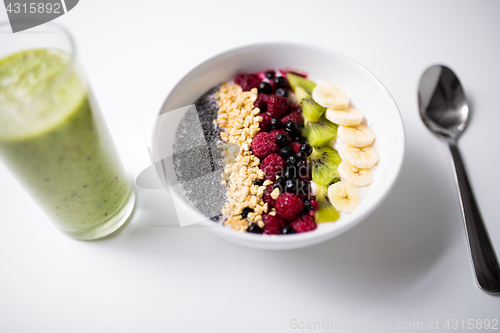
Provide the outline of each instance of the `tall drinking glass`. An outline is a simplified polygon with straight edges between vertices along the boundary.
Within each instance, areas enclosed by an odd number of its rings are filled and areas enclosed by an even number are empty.
[[[8,23],[0,23],[0,157],[44,211],[60,230],[74,238],[85,240],[101,238],[118,229],[130,216],[135,203],[135,196],[130,182],[126,175],[104,120],[94,99],[85,76],[78,66],[76,49],[72,38],[64,29],[52,24],[45,24],[20,33],[13,34]]]

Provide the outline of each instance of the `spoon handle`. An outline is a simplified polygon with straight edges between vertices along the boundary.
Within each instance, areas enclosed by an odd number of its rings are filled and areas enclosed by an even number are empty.
[[[460,200],[466,232],[469,243],[469,251],[475,272],[478,285],[486,292],[492,294],[496,294],[500,293],[500,267],[483,221],[468,179],[460,153],[456,142],[449,142],[450,149],[453,159],[455,170],[455,175],[458,186]]]

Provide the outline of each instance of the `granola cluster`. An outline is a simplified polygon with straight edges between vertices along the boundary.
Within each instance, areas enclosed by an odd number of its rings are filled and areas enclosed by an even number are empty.
[[[243,91],[239,85],[229,83],[222,85],[216,96],[219,102],[217,122],[222,129],[220,138],[226,143],[219,146],[223,149],[224,163],[223,184],[227,186],[227,195],[228,199],[221,213],[227,218],[225,224],[236,230],[245,231],[252,222],[258,224],[261,228],[265,225],[262,220],[262,214],[267,213],[269,209],[268,204],[263,201],[263,195],[266,187],[273,183],[269,180],[262,181],[265,175],[263,171],[259,169],[260,160],[252,154],[251,147],[253,137],[260,131],[259,124],[262,120],[259,108],[254,108],[254,103],[257,98],[257,89],[253,88],[249,91]]]

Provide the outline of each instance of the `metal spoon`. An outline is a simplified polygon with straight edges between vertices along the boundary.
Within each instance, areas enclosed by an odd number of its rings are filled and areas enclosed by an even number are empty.
[[[419,84],[418,99],[420,115],[426,126],[437,136],[446,140],[450,148],[455,168],[455,176],[460,196],[460,200],[466,232],[469,244],[469,250],[478,285],[487,293],[500,294],[500,267],[472,191],[457,145],[457,140],[463,132],[468,121],[469,109],[463,89],[458,78],[452,70],[442,65],[437,65],[429,68],[423,73]]]

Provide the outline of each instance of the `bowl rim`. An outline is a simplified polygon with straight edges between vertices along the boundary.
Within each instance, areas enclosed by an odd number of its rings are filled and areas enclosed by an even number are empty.
[[[382,188],[383,192],[367,205],[357,218],[346,224],[339,224],[340,220],[327,223],[337,223],[338,227],[334,229],[326,230],[317,229],[310,232],[288,235],[287,237],[271,236],[241,232],[223,226],[210,220],[191,206],[174,190],[169,190],[177,205],[181,206],[185,213],[191,216],[195,216],[197,220],[202,221],[196,224],[212,230],[224,238],[242,244],[248,245],[252,243],[257,246],[276,245],[276,248],[283,248],[294,243],[314,244],[312,240],[323,237],[320,242],[334,237],[352,228],[372,214],[374,210],[380,206],[389,194],[400,174],[405,155],[406,141],[404,122],[399,108],[393,96],[378,78],[366,68],[350,58],[338,52],[328,48],[306,43],[296,42],[271,41],[246,44],[220,52],[210,57],[194,67],[185,74],[169,92],[160,109],[159,115],[165,113],[167,105],[183,84],[199,70],[208,66],[222,58],[239,54],[244,51],[256,48],[269,46],[292,47],[301,48],[327,53],[351,63],[365,73],[376,82],[394,105],[399,125],[399,136],[401,140],[400,148],[396,155],[395,162],[397,169],[390,178],[386,180],[386,185]],[[163,177],[159,176],[163,186],[165,186]],[[155,124],[154,137],[157,128]],[[151,149],[155,150],[154,143]]]

